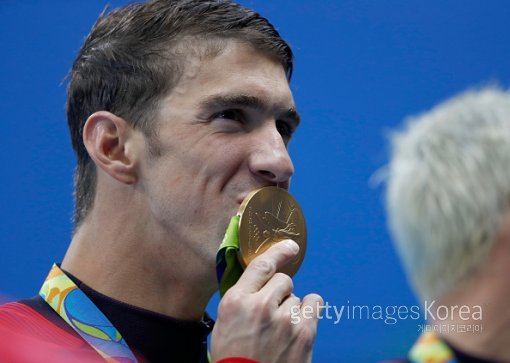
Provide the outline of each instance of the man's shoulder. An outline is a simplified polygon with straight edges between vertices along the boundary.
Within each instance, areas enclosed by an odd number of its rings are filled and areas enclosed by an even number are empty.
[[[66,337],[76,338],[77,336],[71,329],[67,328],[67,325],[39,295],[32,298],[8,303],[0,306],[0,324],[4,329],[8,329],[14,332],[18,332],[38,336],[51,336],[54,340],[57,336],[62,338]]]
[[[78,356],[97,358],[97,353],[91,349],[85,341],[71,329],[65,328],[65,323],[41,298],[37,296],[33,298],[0,305],[0,358],[15,362],[25,362],[40,361],[40,357],[55,357],[56,361],[61,362],[60,357],[67,359]]]
[[[5,338],[5,334],[10,334],[19,338],[23,337],[27,337],[50,342],[69,347],[79,347],[83,345],[83,340],[71,329],[67,328],[65,322],[46,304],[42,298],[36,296],[32,298],[4,304],[0,306],[0,326],[2,334]]]
[[[1,305],[0,306],[0,324],[3,328],[16,329],[30,329],[32,324],[36,324],[41,321],[42,316],[29,306],[23,303],[23,301],[18,301],[16,302],[11,302]]]

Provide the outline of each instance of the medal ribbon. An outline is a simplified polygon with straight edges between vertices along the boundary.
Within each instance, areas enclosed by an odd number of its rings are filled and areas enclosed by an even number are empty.
[[[224,295],[226,291],[236,283],[242,274],[243,270],[237,258],[237,253],[239,249],[239,225],[240,217],[236,215],[237,216],[232,217],[222,242],[216,256],[216,269],[218,282],[219,286],[220,298]]]
[[[40,296],[93,348],[108,362],[115,363],[137,363],[136,358],[119,332],[108,319],[63,271],[55,264],[54,264],[39,292]]]
[[[413,363],[458,363],[458,361],[455,357],[453,352],[446,343],[441,340],[437,335],[430,332],[428,332],[421,335],[410,351],[409,354],[409,360]]]

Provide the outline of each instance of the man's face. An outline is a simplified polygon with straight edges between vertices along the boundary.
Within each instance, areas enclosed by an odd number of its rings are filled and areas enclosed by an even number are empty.
[[[278,185],[287,189],[293,171],[293,165],[287,150],[288,142],[299,121],[290,89],[282,65],[249,46],[232,41],[221,54],[213,58],[189,60],[183,76],[176,87],[161,102],[157,118],[158,128],[156,139],[160,153],[156,156],[147,156],[141,168],[142,189],[147,196],[151,214],[163,237],[192,253],[195,262],[210,265],[214,264],[216,253],[230,218],[235,215],[245,196],[254,189],[270,185]]]

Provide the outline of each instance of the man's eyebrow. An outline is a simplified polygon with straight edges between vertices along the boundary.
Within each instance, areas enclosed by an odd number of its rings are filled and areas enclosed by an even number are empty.
[[[257,97],[253,96],[238,94],[240,95],[215,95],[205,98],[200,104],[205,108],[215,108],[228,107],[243,106],[257,109],[262,110],[266,108],[266,103],[261,99]]]
[[[200,108],[205,109],[222,108],[243,107],[247,107],[259,110],[266,110],[269,103],[258,97],[254,96],[239,94],[234,95],[214,95],[203,99],[200,103]],[[278,117],[282,119],[286,119],[294,122],[296,127],[300,124],[300,116],[293,104],[291,107],[281,109]]]

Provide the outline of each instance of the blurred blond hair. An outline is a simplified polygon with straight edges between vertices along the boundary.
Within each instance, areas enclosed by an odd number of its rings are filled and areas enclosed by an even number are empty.
[[[409,279],[421,298],[429,300],[437,298],[453,288],[483,264],[492,246],[503,215],[507,211],[510,194],[510,92],[494,87],[489,87],[477,90],[471,90],[456,96],[425,113],[408,118],[404,129],[391,135],[391,158],[387,173],[387,191],[386,200],[390,228]]]

